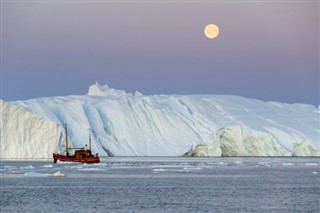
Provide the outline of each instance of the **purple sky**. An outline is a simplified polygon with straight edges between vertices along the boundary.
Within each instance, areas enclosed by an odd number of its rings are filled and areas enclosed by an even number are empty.
[[[193,2],[142,2],[117,2],[99,1],[93,2],[67,1],[3,1],[1,5],[2,31],[1,98],[8,101],[40,97],[79,94],[86,94],[89,86],[97,81],[101,84],[107,84],[112,87],[130,92],[137,90],[145,94],[224,94],[237,95],[269,101],[278,101],[292,103],[308,103],[316,105],[320,104],[319,49],[319,1],[304,1],[298,2],[288,1],[270,2],[265,1]],[[218,24],[221,34],[216,38],[210,40],[203,35],[203,28],[210,23]]]

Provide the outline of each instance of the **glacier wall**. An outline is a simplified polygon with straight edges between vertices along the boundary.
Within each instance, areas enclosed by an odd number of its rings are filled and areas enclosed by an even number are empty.
[[[92,149],[100,155],[119,156],[180,156],[184,154],[188,156],[320,156],[320,110],[312,105],[300,104],[290,104],[271,102],[267,102],[235,96],[215,95],[161,95],[145,96],[138,92],[134,94],[100,85],[96,83],[90,87],[87,95],[79,96],[51,97],[11,102],[13,104],[58,125],[54,138],[60,138],[59,149],[64,150],[65,135],[62,128],[66,122],[68,124],[69,138],[71,147],[82,147],[88,143],[88,129],[92,129]],[[19,134],[20,139],[32,144],[31,138],[25,139]],[[17,147],[21,142],[11,141],[11,146]],[[7,137],[12,137],[10,130],[3,133]],[[2,146],[0,150],[7,150],[7,146]],[[45,149],[45,153],[51,152]]]
[[[0,137],[1,141],[0,146],[0,159],[25,159],[32,158],[36,159],[43,158],[50,158],[55,151],[60,151],[59,140],[60,142],[60,133],[61,131],[59,125],[42,118],[4,101],[0,100],[1,115],[0,124],[1,135]]]
[[[284,149],[277,141],[272,135],[266,133],[247,129],[242,126],[228,126],[218,130],[218,139],[208,144],[199,144],[195,146],[191,147],[189,151],[184,154],[184,156],[200,157],[211,156],[279,156],[320,156],[320,151],[316,149],[304,140],[297,142],[293,143],[295,147],[292,147],[288,150]]]

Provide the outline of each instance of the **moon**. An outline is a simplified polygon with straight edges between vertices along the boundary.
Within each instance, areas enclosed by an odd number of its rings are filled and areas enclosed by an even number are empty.
[[[219,34],[219,29],[217,25],[213,24],[209,24],[205,27],[204,31],[204,35],[205,34],[207,38],[211,39],[216,38]]]

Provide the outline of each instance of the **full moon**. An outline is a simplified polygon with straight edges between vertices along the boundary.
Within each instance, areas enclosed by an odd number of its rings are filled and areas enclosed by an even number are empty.
[[[204,35],[205,34],[207,38],[211,39],[216,38],[219,34],[219,29],[217,25],[213,24],[209,24],[205,27],[204,31]]]

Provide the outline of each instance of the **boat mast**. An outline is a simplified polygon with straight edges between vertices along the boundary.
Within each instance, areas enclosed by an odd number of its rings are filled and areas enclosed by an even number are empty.
[[[89,150],[91,150],[91,129],[89,129]]]
[[[68,147],[68,134],[67,129],[67,125],[65,122],[65,126],[66,140],[66,155],[69,156]]]

